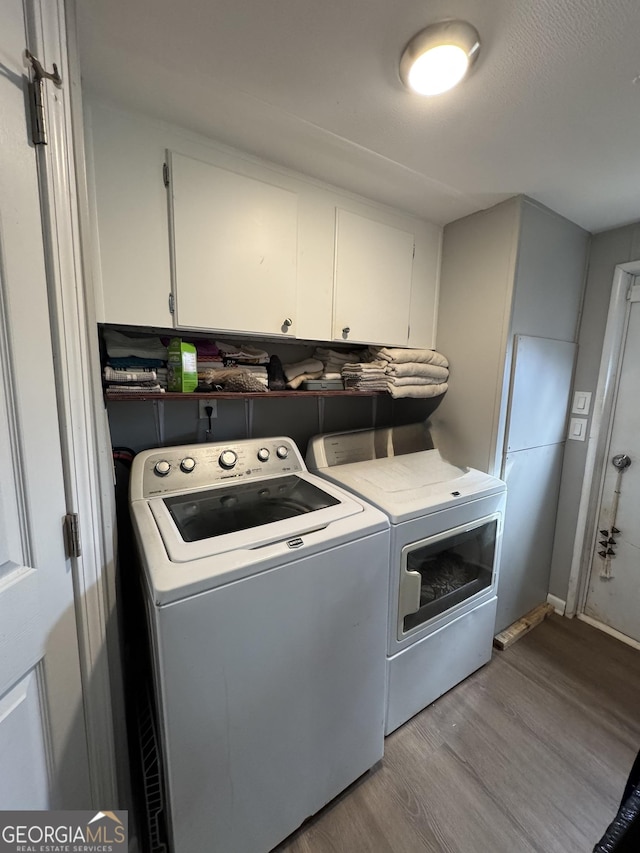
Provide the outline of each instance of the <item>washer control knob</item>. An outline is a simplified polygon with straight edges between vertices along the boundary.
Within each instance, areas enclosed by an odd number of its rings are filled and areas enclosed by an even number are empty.
[[[156,463],[154,467],[154,471],[157,476],[164,477],[168,475],[171,469],[171,464],[165,460],[161,460]]]
[[[196,465],[196,461],[191,457],[186,457],[181,461],[180,466],[181,470],[186,473],[191,473],[194,469]]]
[[[276,450],[276,453],[279,459],[283,459],[283,460],[287,458],[289,453],[289,449],[283,445],[279,445]]]
[[[260,448],[257,453],[257,457],[259,461],[264,462],[268,461],[270,454],[269,450],[266,448]]]
[[[220,467],[227,470],[232,469],[235,465],[237,461],[237,455],[234,451],[230,450],[224,450],[220,455],[218,460]]]

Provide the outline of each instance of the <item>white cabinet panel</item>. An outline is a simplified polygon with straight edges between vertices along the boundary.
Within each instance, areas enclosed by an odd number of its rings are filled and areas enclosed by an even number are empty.
[[[169,309],[169,295],[171,289],[169,247],[167,236],[167,203],[162,174],[166,146],[158,135],[116,110],[95,107],[86,109],[89,194],[93,221],[93,270],[97,319],[101,322],[144,326],[171,327],[174,320]]]
[[[297,193],[178,154],[169,152],[174,276],[177,328],[213,329],[273,334],[295,333],[297,232]]]
[[[531,336],[517,335],[515,341],[515,358],[509,407],[509,417],[507,431],[507,452],[564,442],[568,406],[570,395],[576,347],[575,343]]]
[[[497,634],[546,599],[548,590],[564,444],[553,444],[506,454],[503,477],[507,484],[507,502],[504,526],[498,594],[498,610],[495,629]]]
[[[338,208],[336,225],[335,281],[333,339],[406,346],[408,342],[414,244],[413,234]]]

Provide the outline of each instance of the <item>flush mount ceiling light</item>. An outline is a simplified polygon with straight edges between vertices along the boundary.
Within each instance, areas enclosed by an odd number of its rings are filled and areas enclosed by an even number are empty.
[[[400,62],[400,76],[406,87],[419,94],[426,95],[436,95],[451,89],[461,81],[477,58],[480,46],[479,35],[473,26],[463,21],[447,21],[427,27],[412,38],[404,49]]]

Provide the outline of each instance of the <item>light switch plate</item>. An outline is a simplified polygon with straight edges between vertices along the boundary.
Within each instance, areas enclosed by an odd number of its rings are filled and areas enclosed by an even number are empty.
[[[592,394],[592,392],[574,391],[573,404],[571,413],[585,416],[589,416]]]
[[[572,440],[585,441],[587,433],[587,419],[583,418],[571,418],[568,433],[568,439]]]

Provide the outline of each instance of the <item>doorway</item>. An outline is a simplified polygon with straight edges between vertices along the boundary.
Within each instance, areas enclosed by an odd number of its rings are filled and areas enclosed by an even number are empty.
[[[622,349],[603,478],[597,515],[595,542],[592,547],[590,568],[584,608],[585,615],[640,643],[640,528],[637,523],[637,508],[640,502],[640,284],[634,282],[630,289],[628,316]]]
[[[640,538],[635,517],[640,491],[640,329],[640,262],[618,265],[615,271],[598,381],[576,534],[567,605],[568,612],[640,648]]]

